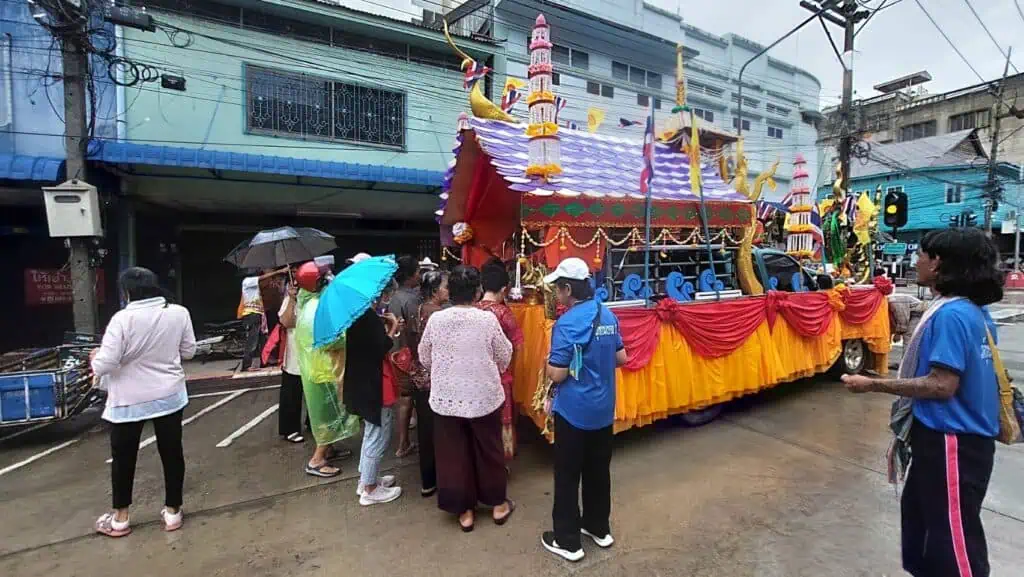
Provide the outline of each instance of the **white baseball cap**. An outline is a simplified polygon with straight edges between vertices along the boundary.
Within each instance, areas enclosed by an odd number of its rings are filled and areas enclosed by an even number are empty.
[[[545,276],[543,280],[545,284],[552,284],[560,279],[577,280],[585,280],[590,278],[589,266],[581,259],[576,257],[572,257],[562,260],[553,272]]]
[[[347,262],[354,264],[362,261],[372,257],[368,253],[360,252],[351,257],[347,259],[346,258]]]
[[[436,269],[438,265],[433,262],[429,257],[425,257],[423,260],[419,261],[418,265],[421,270],[423,269],[432,270]]]

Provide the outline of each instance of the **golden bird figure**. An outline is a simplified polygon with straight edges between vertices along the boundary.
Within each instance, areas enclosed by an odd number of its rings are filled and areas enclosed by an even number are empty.
[[[474,116],[479,118],[516,123],[516,119],[502,110],[499,106],[490,101],[483,93],[480,87],[481,82],[474,82],[469,96],[470,108]],[[444,34],[449,45],[463,60],[461,67],[463,71],[477,62],[456,46],[449,32],[447,21],[443,19]]]

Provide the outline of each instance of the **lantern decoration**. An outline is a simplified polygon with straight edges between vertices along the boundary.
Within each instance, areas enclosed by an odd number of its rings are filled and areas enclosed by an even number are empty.
[[[535,176],[548,179],[561,173],[560,148],[556,118],[556,98],[552,90],[552,73],[550,29],[543,14],[537,16],[531,36],[528,74],[530,91],[527,99],[529,114],[529,124],[525,132],[529,138],[526,176]]]
[[[473,237],[473,230],[466,222],[457,222],[452,229],[453,239],[457,244],[462,245],[470,241]]]

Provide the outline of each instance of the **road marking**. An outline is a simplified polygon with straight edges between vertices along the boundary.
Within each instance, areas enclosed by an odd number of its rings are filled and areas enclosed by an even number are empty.
[[[217,448],[224,448],[229,446],[236,440],[274,413],[279,409],[279,404],[275,404],[270,407],[254,418],[217,444]]]
[[[0,438],[0,444],[10,439],[12,439],[27,433],[34,431],[51,424],[56,421],[46,421],[48,422],[39,423],[35,425],[22,430]]]
[[[24,460],[6,467],[0,470],[0,476],[4,475],[45,457],[80,441],[76,438],[64,442],[32,456]]]
[[[221,391],[193,394],[189,394],[189,399],[194,399],[212,397],[228,395],[239,392],[260,391],[280,388],[280,384],[276,385],[271,385],[265,386]]]
[[[204,415],[224,405],[245,393],[248,389],[237,391],[236,392],[206,407],[190,417],[182,421],[182,426],[187,425]],[[147,438],[140,443],[139,450],[140,450],[154,443],[156,439],[155,435]],[[112,463],[112,458],[105,461],[108,464]]]

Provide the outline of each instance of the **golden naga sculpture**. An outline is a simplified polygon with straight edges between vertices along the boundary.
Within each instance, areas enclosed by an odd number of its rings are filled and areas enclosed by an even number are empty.
[[[756,206],[752,208],[750,224],[744,230],[744,235],[739,247],[737,258],[737,275],[740,287],[745,295],[759,295],[764,294],[764,288],[759,281],[753,267],[752,256],[753,242],[757,227],[757,213]],[[743,143],[741,139],[737,145],[736,176],[733,182],[734,188],[745,195],[754,203],[759,200],[763,186],[767,184],[771,190],[775,190],[777,185],[773,177],[779,165],[779,159],[767,171],[763,171],[755,180],[752,188],[748,187],[746,179],[748,172],[747,162],[743,154]]]
[[[482,92],[480,82],[474,82],[469,95],[470,108],[474,116],[478,118],[516,123],[516,119],[502,110],[499,106],[490,101]],[[476,61],[456,46],[449,32],[447,21],[443,19],[444,34],[449,45],[463,60],[461,67],[464,72],[467,68],[477,65]]]

